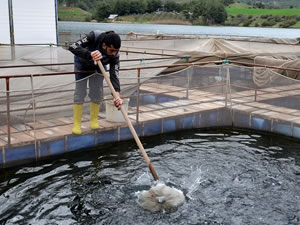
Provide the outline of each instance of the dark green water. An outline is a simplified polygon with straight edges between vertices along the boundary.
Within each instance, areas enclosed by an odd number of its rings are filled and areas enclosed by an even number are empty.
[[[61,224],[65,225],[70,224],[159,224],[219,224],[234,225],[247,224],[292,225],[300,224],[300,143],[274,136],[243,131],[214,130],[214,131],[192,130],[142,139],[143,144],[161,181],[182,190],[186,196],[186,202],[174,213],[152,213],[144,210],[138,206],[136,192],[143,190],[148,190],[153,180],[135,142],[124,142],[112,145],[106,145],[93,150],[70,155],[58,160],[49,160],[43,164],[29,166],[1,171],[0,182],[0,224]]]

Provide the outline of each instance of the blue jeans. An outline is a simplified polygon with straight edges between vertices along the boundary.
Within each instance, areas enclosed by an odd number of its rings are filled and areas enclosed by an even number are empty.
[[[75,87],[74,98],[74,104],[83,104],[85,98],[87,94],[87,83],[89,83],[89,97],[92,102],[99,105],[103,97],[103,81],[104,77],[103,76],[100,72],[98,68],[93,74],[93,72],[89,73],[76,73],[75,76],[76,83]],[[77,61],[75,56],[74,69],[75,72],[87,71],[91,71],[91,68],[86,67]]]

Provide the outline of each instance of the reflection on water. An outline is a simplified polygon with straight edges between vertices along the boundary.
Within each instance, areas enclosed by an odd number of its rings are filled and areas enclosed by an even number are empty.
[[[149,189],[150,185],[153,180],[139,150],[134,142],[124,142],[112,145],[108,145],[87,151],[69,155],[64,159],[48,161],[43,165],[34,165],[2,171],[0,178],[0,224],[139,224],[260,224],[280,225],[300,223],[300,144],[277,136],[261,135],[245,132],[218,130],[210,131],[192,130],[147,138],[143,138],[142,142],[151,160],[160,180],[183,191],[187,197],[185,204],[175,212],[169,214],[161,213],[154,214],[144,210],[138,206],[136,192]]]

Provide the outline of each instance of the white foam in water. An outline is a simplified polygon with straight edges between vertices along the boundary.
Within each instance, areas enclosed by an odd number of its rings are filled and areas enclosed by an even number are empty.
[[[187,178],[183,184],[188,191],[186,195],[189,199],[193,199],[192,194],[199,188],[200,184],[204,182],[205,181],[202,177],[202,172],[201,167],[194,170],[192,166],[191,168],[192,172],[191,171],[191,175]]]
[[[151,186],[151,178],[148,173],[144,173],[140,176],[139,176],[136,182],[137,185],[147,185]]]
[[[185,197],[182,191],[177,189],[173,187],[166,186],[166,185],[162,183],[158,183],[157,185],[152,187],[147,191],[143,191],[138,193],[138,204],[143,208],[152,212],[160,212],[158,211],[168,212],[173,210],[184,203],[185,199]]]

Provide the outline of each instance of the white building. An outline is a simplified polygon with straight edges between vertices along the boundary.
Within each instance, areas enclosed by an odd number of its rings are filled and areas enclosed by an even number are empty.
[[[118,14],[110,14],[108,18],[108,19],[112,20],[116,18],[117,16],[118,18]]]
[[[0,44],[57,44],[58,40],[57,25],[57,0],[0,0]]]

